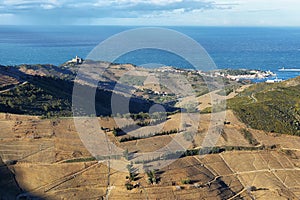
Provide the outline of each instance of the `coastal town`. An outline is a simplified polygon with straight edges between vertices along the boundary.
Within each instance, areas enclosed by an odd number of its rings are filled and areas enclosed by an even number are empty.
[[[252,70],[241,69],[237,70],[228,69],[226,70],[222,70],[214,71],[212,74],[212,76],[217,77],[223,77],[234,81],[247,80],[260,79],[264,79],[274,77],[276,76],[276,74],[270,71]]]
[[[262,79],[266,79],[274,77],[277,75],[269,70],[267,71],[258,70],[238,69],[237,70],[233,69],[220,69],[211,71],[193,70],[180,69],[169,66],[165,66],[167,67],[162,67],[158,69],[157,68],[157,72],[167,72],[183,74],[184,73],[195,73],[203,76],[214,77],[221,77],[229,79],[233,81],[247,80]],[[273,80],[266,80],[267,82],[271,82]],[[279,81],[280,83],[280,79],[276,79],[278,83]]]

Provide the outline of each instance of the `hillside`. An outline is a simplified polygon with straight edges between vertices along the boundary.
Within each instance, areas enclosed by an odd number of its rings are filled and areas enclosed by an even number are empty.
[[[86,101],[86,94],[96,91],[95,98],[96,116],[107,116],[112,114],[111,105],[112,94],[119,102],[129,102],[129,109],[130,113],[148,112],[149,108],[156,103],[162,104],[168,113],[181,109],[175,107],[178,100],[192,95],[199,96],[206,94],[218,88],[222,85],[224,80],[220,78],[205,77],[194,71],[184,70],[180,70],[169,67],[158,69],[149,69],[138,67],[128,64],[115,64],[103,62],[86,61],[83,65],[76,65],[66,64],[58,67],[51,65],[32,65],[8,66],[0,66],[0,108],[0,112],[5,112],[17,114],[22,114],[37,115],[47,117],[68,117],[73,115],[71,108],[74,83],[75,82],[82,94],[76,96],[78,101],[84,106]],[[88,116],[93,114],[85,107],[75,109],[77,115]],[[239,87],[238,83],[225,80],[226,88],[231,90],[232,87]],[[181,105],[184,109],[192,107],[188,101],[186,105]],[[80,69],[87,69],[80,73],[80,80],[76,75]]]
[[[49,68],[49,66],[25,66],[23,65],[16,68],[11,67],[7,69],[0,70],[0,74],[3,82],[7,83],[6,85],[3,84],[2,89],[0,92],[0,112],[5,112],[9,113],[22,114],[37,115],[47,117],[69,117],[73,115],[71,108],[74,82],[74,74],[66,69],[59,69],[56,67]],[[96,89],[85,82],[77,84],[79,90],[89,93],[89,91],[96,91],[95,98],[95,108],[97,116],[106,116],[111,114],[111,97],[113,93],[113,88],[103,88],[100,86]],[[133,97],[128,100],[128,97],[123,93],[114,94],[115,98],[122,102],[130,101],[129,110],[133,113],[146,112],[154,103],[153,101],[145,99],[142,97]],[[78,110],[74,110],[79,115],[88,116],[94,113],[88,113]],[[177,110],[166,104],[166,110],[172,112]],[[85,96],[78,96],[79,101],[84,102],[85,100]],[[7,80],[13,80],[8,84]],[[81,110],[86,110],[83,106]],[[19,80],[13,77],[17,76]]]
[[[241,93],[236,97],[228,101],[228,107],[234,110],[241,120],[252,128],[273,132],[300,136],[300,77],[280,83],[272,84],[262,83],[253,85]]]
[[[172,135],[152,136],[134,141],[119,142],[119,139],[127,136],[114,136],[112,131],[107,132],[108,138],[115,144],[128,152],[132,157],[127,157],[125,153],[116,159],[96,161],[85,147],[79,136],[72,118],[54,119],[41,119],[37,117],[20,115],[0,114],[1,141],[0,154],[4,162],[0,163],[1,182],[0,193],[2,199],[7,195],[14,197],[18,195],[34,197],[38,199],[103,199],[204,199],[254,199],[267,200],[271,198],[276,199],[296,199],[300,197],[298,178],[300,178],[299,169],[300,163],[298,146],[300,138],[293,136],[274,136],[270,134],[263,134],[249,128],[250,136],[245,137],[242,130],[246,129],[245,125],[238,121],[231,112],[227,112],[226,119],[232,123],[224,127],[222,135],[215,147],[210,151],[201,151],[202,155],[198,155],[205,133],[199,132],[194,138],[195,147],[167,166],[153,170],[151,166],[157,166],[159,160],[146,160],[140,162],[135,158],[138,153],[153,151],[169,143]],[[178,113],[170,118],[164,126],[165,130],[178,126]],[[98,118],[100,124],[112,130],[115,125],[113,118]],[[208,127],[211,115],[202,115],[201,127]],[[249,137],[264,145],[254,146],[248,141]],[[114,165],[123,166],[124,170],[116,170]],[[147,129],[140,128],[142,132],[151,132],[151,127]],[[129,180],[130,173],[134,173],[134,178]],[[89,132],[92,128],[87,126],[85,131]],[[126,169],[130,165],[130,172]]]
[[[165,67],[157,70],[141,68],[131,65],[112,64],[105,70],[106,62],[97,63],[92,62],[88,65],[92,69],[81,75],[82,79],[73,81],[79,66],[22,66],[2,68],[3,79],[13,80],[11,85],[0,91],[0,145],[0,199],[125,199],[189,199],[193,200],[204,199],[219,200],[256,199],[262,200],[277,199],[299,199],[300,160],[299,138],[296,131],[290,135],[280,134],[272,126],[285,130],[294,130],[283,124],[288,123],[292,117],[298,118],[297,112],[287,112],[292,105],[298,106],[299,78],[278,84],[269,84],[243,85],[226,79],[207,77],[196,72]],[[117,100],[129,101],[129,113],[121,113],[111,116],[111,95],[116,95]],[[72,119],[72,90],[75,83],[83,93],[75,97],[82,101],[83,106],[76,111],[78,116]],[[86,94],[96,91],[95,97],[97,116],[89,117],[92,113],[84,112],[86,103]],[[218,113],[212,109],[212,103],[221,103],[224,99],[228,100],[230,110],[220,109]],[[149,113],[149,109],[157,102],[166,107],[167,113]],[[207,146],[207,136],[212,136],[216,141],[211,146]],[[187,89],[190,84],[196,93],[196,101]],[[225,85],[225,91],[216,90],[223,80]],[[110,151],[108,156],[101,149],[106,146]],[[98,88],[93,87],[93,82],[99,79]],[[256,129],[265,129],[267,124],[271,131],[261,131]],[[289,97],[287,104],[283,104],[283,97]],[[158,84],[153,81],[159,79],[163,81]],[[193,118],[199,113],[200,120]],[[278,124],[272,122],[276,117]],[[184,91],[177,95],[175,91]],[[173,77],[184,77],[179,80]],[[268,112],[260,112],[263,108]],[[182,81],[176,86],[177,80]],[[80,123],[81,131],[77,128]],[[181,80],[188,80],[189,84]],[[253,125],[263,126],[257,128]]]

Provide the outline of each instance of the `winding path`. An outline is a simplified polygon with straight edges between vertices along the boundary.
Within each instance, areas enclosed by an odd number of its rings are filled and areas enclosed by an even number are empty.
[[[28,81],[26,81],[20,84],[16,85],[15,85],[10,88],[0,91],[0,94],[10,91],[16,88],[17,87],[24,85],[28,83]]]
[[[250,96],[250,98],[254,100],[254,102],[258,102],[257,98],[253,95],[255,94],[253,92]]]

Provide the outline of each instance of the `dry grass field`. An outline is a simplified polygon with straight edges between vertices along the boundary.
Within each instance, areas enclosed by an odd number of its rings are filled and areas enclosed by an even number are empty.
[[[124,171],[119,171],[107,165],[107,161],[99,162],[86,159],[92,156],[82,143],[76,130],[73,119],[69,118],[53,119],[41,119],[37,117],[0,114],[0,152],[3,162],[0,167],[2,176],[10,179],[11,183],[9,193],[13,195],[20,194],[20,187],[24,193],[37,197],[49,199],[99,199],[103,198],[114,199],[259,199],[300,199],[300,177],[299,160],[300,152],[298,148],[299,137],[279,135],[249,129],[260,144],[266,145],[281,144],[277,148],[270,150],[260,150],[250,151],[242,150],[228,151],[220,153],[200,156],[190,156],[177,159],[169,165],[158,169],[157,174],[158,180],[157,184],[151,184],[147,181],[148,177],[146,173],[148,166],[154,165],[155,161],[145,164],[133,164],[138,177],[131,183],[138,186],[131,190],[127,190],[125,186],[127,179],[126,164],[131,163],[123,158],[119,161],[123,164]],[[150,152],[161,148],[170,142],[175,135],[164,135],[120,143],[109,131],[107,134],[114,144],[131,152]],[[216,146],[239,146],[252,147],[239,131],[245,127],[234,115],[231,111],[226,111],[226,120],[232,123],[223,127],[225,133],[220,136]],[[211,118],[210,114],[201,115],[199,133],[195,135],[194,148],[200,148]],[[163,130],[169,130],[173,128],[179,128],[180,114],[175,114],[164,124],[160,124],[152,129],[159,128]],[[117,126],[112,118],[99,118],[98,120],[102,126],[112,129]],[[4,186],[0,188],[1,195],[8,191]],[[144,134],[151,129],[142,129]],[[185,184],[183,180],[189,180]],[[10,171],[12,175],[7,175]]]

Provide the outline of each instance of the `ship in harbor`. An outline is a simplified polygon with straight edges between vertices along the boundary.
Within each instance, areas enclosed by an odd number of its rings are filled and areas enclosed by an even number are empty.
[[[300,72],[300,69],[298,68],[284,68],[284,67],[278,70],[279,71],[292,72]]]

